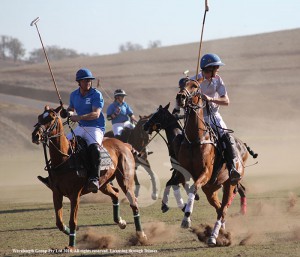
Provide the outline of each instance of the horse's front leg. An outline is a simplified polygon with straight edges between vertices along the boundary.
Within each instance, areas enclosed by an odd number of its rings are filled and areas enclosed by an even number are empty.
[[[172,174],[171,178],[167,181],[165,189],[163,195],[161,209],[163,213],[167,212],[169,209],[168,203],[169,201],[170,190],[174,185],[178,185],[178,181],[176,180],[176,176],[175,176],[177,171],[174,169],[172,173]],[[177,194],[176,196],[174,192],[174,195],[178,204],[178,201],[180,201],[181,195]],[[185,206],[183,204],[182,208]],[[183,199],[182,202],[183,203]],[[180,194],[180,191],[179,192]]]
[[[226,213],[228,208],[228,204],[234,193],[235,185],[231,185],[230,180],[228,179],[223,186],[224,187],[223,194],[222,202],[221,206],[217,212],[217,221],[216,221],[213,229],[207,243],[208,243],[209,246],[215,246],[219,233],[219,232],[221,228],[225,229],[225,221]]]
[[[56,225],[60,231],[61,231],[67,235],[71,234],[70,233],[70,229],[64,224],[63,223],[63,195],[56,190],[53,190],[53,201],[55,210],[56,220]]]
[[[77,219],[78,211],[80,200],[80,192],[81,194],[80,190],[76,195],[70,197],[71,208],[70,213],[69,228],[70,226],[69,242],[69,246],[67,247],[72,249],[75,248],[76,242],[76,237]]]
[[[192,192],[189,193],[188,198],[184,212],[184,217],[182,221],[181,226],[183,228],[187,228],[191,227],[191,219],[190,217],[193,211],[194,201],[195,201],[195,197],[197,194],[198,189],[204,185],[206,182],[207,184],[207,179],[206,172],[204,172],[204,174],[199,177],[195,182],[193,186],[194,187],[192,191],[191,189]]]

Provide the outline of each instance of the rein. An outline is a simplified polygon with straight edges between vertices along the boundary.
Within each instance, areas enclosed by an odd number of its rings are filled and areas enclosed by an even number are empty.
[[[201,118],[197,112],[197,110],[205,108],[206,105],[207,104],[202,101],[202,105],[199,105],[200,98],[201,99],[202,99],[201,95],[201,91],[199,89],[196,91],[192,93],[188,92],[188,91],[185,87],[183,90],[188,97],[188,101],[189,101],[185,108],[186,118],[183,129],[183,133],[186,140],[189,144],[193,144],[195,142],[190,141],[187,136],[186,133],[186,128],[188,121],[189,116],[191,111],[194,111],[198,119],[197,118],[197,123],[198,125],[198,120],[200,119],[203,124],[206,128],[206,129],[199,128],[199,126],[197,125],[198,129],[198,130],[202,130],[204,132],[209,132],[209,129],[207,129],[207,126],[205,121]],[[213,143],[212,141],[202,140],[199,137],[198,140],[196,143],[201,145],[202,144]],[[197,103],[193,103],[192,100],[193,96],[194,97],[198,95],[198,99]]]
[[[42,135],[43,139],[42,143],[43,143],[44,156],[46,165],[45,170],[47,170],[49,173],[51,170],[55,170],[66,162],[68,159],[64,161],[55,167],[52,167],[51,169],[51,159],[49,160],[48,156],[47,147],[49,150],[49,144],[51,144],[57,152],[66,157],[70,158],[70,155],[64,153],[59,149],[58,149],[52,141],[51,139],[60,137],[65,134],[60,133],[50,136],[50,133],[57,128],[59,117],[58,119],[57,115],[54,122],[47,130],[44,125],[38,123],[37,125],[40,125],[39,129],[43,130],[42,131]]]

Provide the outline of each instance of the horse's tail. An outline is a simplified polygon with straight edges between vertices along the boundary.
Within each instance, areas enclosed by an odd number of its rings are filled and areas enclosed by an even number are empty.
[[[124,143],[130,150],[132,152],[133,156],[141,157],[141,153],[139,152],[135,149],[134,149],[132,145],[128,143]]]
[[[258,157],[258,154],[257,153],[253,153],[255,152],[245,143],[244,144],[247,150],[254,159]]]

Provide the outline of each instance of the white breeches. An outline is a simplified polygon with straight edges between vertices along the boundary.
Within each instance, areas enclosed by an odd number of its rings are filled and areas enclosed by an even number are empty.
[[[112,125],[113,132],[115,136],[117,135],[121,135],[124,128],[128,128],[132,129],[136,126],[129,121],[127,121],[123,123],[116,123]]]
[[[214,113],[216,114],[209,116],[205,116],[204,118],[206,123],[207,122],[214,130],[218,130],[221,137],[223,136],[225,132],[224,129],[227,129],[227,127],[225,123],[222,118],[222,116],[218,113]]]
[[[73,130],[75,135],[78,136],[82,137],[87,143],[88,146],[92,144],[99,143],[97,144],[102,145],[103,137],[103,132],[100,128],[90,127],[84,127],[78,126]],[[67,137],[69,140],[72,139],[73,136],[71,132],[69,133],[68,133]]]

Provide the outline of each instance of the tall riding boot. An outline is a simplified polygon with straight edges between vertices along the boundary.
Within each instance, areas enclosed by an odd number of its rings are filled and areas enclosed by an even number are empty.
[[[236,158],[236,153],[234,147],[234,139],[230,134],[226,133],[222,136],[222,140],[224,149],[224,156],[226,161],[228,172],[229,170],[229,176],[232,182],[237,181],[241,178],[241,177],[238,171],[236,170],[235,165],[234,159]]]
[[[92,192],[95,193],[97,193],[99,188],[99,184],[100,166],[101,157],[100,154],[100,149],[98,144],[90,144],[88,148],[88,152],[90,157],[91,163],[91,167],[88,174],[89,174],[88,185],[87,189]]]
[[[49,188],[52,189],[50,188],[49,177],[45,177],[45,178],[41,176],[37,176],[38,179]]]

